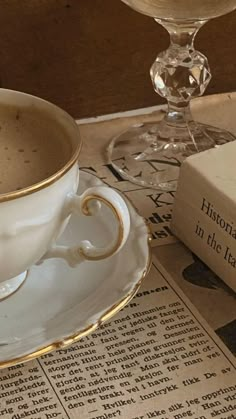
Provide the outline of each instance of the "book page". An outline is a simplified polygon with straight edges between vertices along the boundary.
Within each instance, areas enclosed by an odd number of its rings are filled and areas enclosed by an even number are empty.
[[[163,275],[159,262],[154,258],[150,273],[135,297],[126,308],[95,332],[69,347],[44,355],[40,359],[5,369],[0,371],[0,417],[7,419],[49,419],[53,418],[66,419],[88,418],[93,419],[147,419],[156,417],[164,419],[173,419],[190,418],[194,419],[227,418],[236,418],[236,388],[235,359],[201,317],[168,274]]]

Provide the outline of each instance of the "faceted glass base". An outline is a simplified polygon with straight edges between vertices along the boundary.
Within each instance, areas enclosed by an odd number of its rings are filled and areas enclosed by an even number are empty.
[[[202,124],[192,121],[186,125],[175,126],[169,125],[164,120],[157,123],[149,123],[133,126],[127,131],[112,139],[108,147],[107,152],[109,162],[122,177],[124,179],[141,186],[164,190],[176,190],[180,166],[184,159],[191,155],[223,144],[236,139],[232,134],[225,130]]]

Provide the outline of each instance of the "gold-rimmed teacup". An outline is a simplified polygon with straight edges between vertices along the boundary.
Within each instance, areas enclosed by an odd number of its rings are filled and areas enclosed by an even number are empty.
[[[81,141],[77,124],[69,114],[51,103],[34,96],[19,92],[4,89],[0,89],[0,269],[0,300],[4,299],[16,291],[23,283],[27,275],[27,270],[34,264],[48,258],[56,257],[64,258],[68,263],[72,267],[85,260],[96,261],[110,256],[120,250],[128,237],[130,225],[129,211],[124,201],[119,194],[110,188],[101,186],[89,188],[80,197],[76,194],[79,183],[79,168],[78,159],[81,146]],[[80,241],[78,236],[78,245],[74,247],[58,246],[56,241],[65,228],[72,213],[76,213],[80,216],[90,216],[98,210],[102,203],[108,205],[116,218],[118,227],[113,242],[102,248],[98,248],[86,240]]]

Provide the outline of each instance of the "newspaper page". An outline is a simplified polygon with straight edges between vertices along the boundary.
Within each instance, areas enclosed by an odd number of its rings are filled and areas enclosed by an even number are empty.
[[[170,276],[161,272],[159,262],[154,258],[150,273],[133,300],[121,312],[95,332],[69,347],[45,355],[39,359],[21,365],[17,365],[0,371],[0,417],[7,419],[49,419],[53,418],[66,419],[88,418],[93,419],[148,419],[152,418],[171,419],[191,418],[196,419],[232,419],[236,417],[236,360],[201,317]]]
[[[180,289],[184,282],[190,288],[193,284],[182,279],[182,271],[192,264],[193,256],[186,253],[177,253],[180,245],[172,235],[169,227],[174,191],[166,192],[140,188],[121,179],[106,162],[105,158],[101,151],[112,137],[130,124],[140,121],[141,116],[136,116],[80,126],[84,146],[80,161],[82,169],[97,175],[107,184],[125,193],[139,211],[150,223],[152,229],[154,250],[158,257],[154,257],[150,272],[139,291],[126,308],[95,332],[69,347],[47,354],[40,358],[22,365],[13,366],[0,371],[0,417],[7,419],[49,419],[53,418],[70,419],[110,419],[114,418],[135,419],[159,418],[164,419],[180,419],[184,418],[201,419],[215,418],[224,419],[236,419],[236,380],[234,350],[232,345],[225,346],[221,335],[217,336],[212,329],[218,330],[234,320],[234,306],[227,303],[214,307],[214,312],[219,312],[217,323],[212,310],[215,299],[207,310],[210,300],[205,295],[205,304],[200,304],[203,290],[187,292],[194,306]],[[150,120],[160,118],[162,112],[156,112],[141,118]],[[200,316],[194,305],[203,313],[206,320],[212,311],[209,323]],[[221,109],[216,100],[215,109]],[[229,312],[222,318],[220,313]]]

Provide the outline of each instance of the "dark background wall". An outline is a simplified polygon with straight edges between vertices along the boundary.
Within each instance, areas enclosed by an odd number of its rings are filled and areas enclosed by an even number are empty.
[[[118,0],[2,0],[0,12],[0,75],[2,87],[25,91],[45,98],[64,108],[75,117],[85,117],[148,106],[161,103],[160,98],[153,92],[149,74],[149,69],[157,54],[168,46],[168,37],[164,29],[158,25],[150,18],[135,12]],[[200,31],[196,40],[196,47],[207,55],[213,72],[213,79],[207,91],[208,94],[220,92],[232,91],[236,89],[236,12],[209,22]]]

